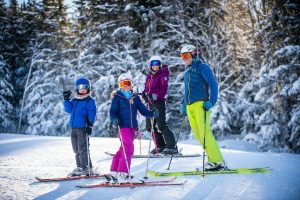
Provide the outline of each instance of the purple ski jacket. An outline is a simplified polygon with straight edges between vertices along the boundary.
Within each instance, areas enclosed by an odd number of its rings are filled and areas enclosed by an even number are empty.
[[[146,79],[145,88],[143,92],[144,93],[148,95],[152,95],[153,94],[157,95],[157,100],[150,100],[149,102],[151,106],[154,102],[160,101],[164,101],[166,100],[165,97],[167,93],[168,88],[169,74],[169,70],[167,65],[163,65],[161,69],[159,70],[154,74],[148,74]]]

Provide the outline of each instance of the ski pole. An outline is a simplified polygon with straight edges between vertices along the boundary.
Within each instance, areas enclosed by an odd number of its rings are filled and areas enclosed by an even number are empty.
[[[91,176],[90,165],[90,160],[89,145],[89,137],[87,131],[86,133],[86,137],[87,151],[88,165],[89,176]]]
[[[156,137],[154,130],[154,128],[152,128],[152,135],[155,147],[156,153],[157,156],[158,154],[158,149]],[[153,122],[154,124],[154,119]],[[153,126],[154,126],[154,125],[153,124]]]
[[[158,154],[158,149],[156,137],[154,130],[155,125],[156,123],[155,118],[152,118],[153,120],[151,124],[152,128],[151,132],[153,139],[155,147],[156,153],[157,156]],[[149,107],[150,109],[150,106]]]
[[[141,133],[139,129],[138,131],[139,145],[140,149],[139,147],[140,152],[140,156],[142,154],[141,143]]]
[[[183,119],[181,125],[180,131],[177,136],[174,148],[174,151],[176,147],[178,142],[180,133],[181,133],[184,122],[185,117],[183,115]],[[171,169],[170,168],[170,167],[174,154],[171,155],[171,156],[167,170]]]
[[[129,166],[129,165],[125,149],[123,141],[122,134],[120,130],[120,127],[118,126],[119,135],[120,135],[121,144],[123,151],[124,156],[126,165],[128,172],[130,183],[132,185],[133,185],[130,171]]]
[[[138,125],[138,134],[139,142],[140,156],[142,154],[141,145],[141,134],[139,124]],[[138,111],[138,121],[140,121],[140,114]]]
[[[206,111],[204,108],[204,136],[203,151],[203,168],[202,175],[204,179],[204,170],[205,156],[206,141]]]
[[[146,168],[145,173],[144,179],[148,179],[147,174],[149,162],[150,156],[151,144],[151,140],[152,136],[150,136],[149,139],[149,146],[147,160]],[[152,117],[151,122],[151,133],[153,129],[153,121],[154,121]]]

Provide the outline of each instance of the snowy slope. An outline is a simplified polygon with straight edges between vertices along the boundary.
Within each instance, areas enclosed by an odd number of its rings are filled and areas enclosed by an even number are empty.
[[[300,199],[300,156],[292,154],[262,153],[254,152],[253,145],[245,145],[243,142],[234,140],[221,141],[219,146],[227,148],[222,148],[223,154],[230,168],[245,167],[270,167],[274,169],[271,173],[263,174],[239,175],[213,175],[203,178],[200,176],[190,177],[179,177],[178,180],[188,180],[188,183],[183,186],[151,187],[143,188],[107,188],[85,189],[75,188],[75,185],[101,182],[103,179],[95,180],[83,180],[54,183],[38,183],[34,178],[35,176],[44,177],[56,177],[63,176],[70,172],[75,166],[73,153],[71,148],[70,139],[65,137],[28,136],[22,135],[0,134],[0,199],[99,199],[103,200],[110,199],[130,199],[157,200],[182,199],[186,200],[213,199],[270,199],[274,200],[279,199],[285,200]],[[107,151],[115,152],[119,145],[119,141],[114,138],[91,138],[91,155],[94,166],[99,168],[100,172],[107,173],[109,170],[111,158],[103,153]],[[196,166],[200,166],[202,161],[201,158],[178,158],[173,160],[170,171],[194,170]],[[143,177],[145,173],[146,159],[133,159],[132,173],[137,177]],[[184,141],[178,145],[183,149],[183,153],[202,153],[201,147],[198,146],[196,141]],[[149,169],[160,171],[165,171],[168,165],[169,159],[151,159]],[[145,154],[148,148],[148,141],[142,141],[142,153]],[[139,155],[139,141],[135,140],[135,153]],[[240,150],[232,150],[236,146]],[[245,150],[250,148],[251,152]]]

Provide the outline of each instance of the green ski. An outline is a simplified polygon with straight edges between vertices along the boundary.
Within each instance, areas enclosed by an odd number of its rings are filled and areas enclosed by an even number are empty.
[[[216,171],[206,171],[205,170],[204,175],[223,174],[243,174],[262,173],[266,173],[271,171],[271,168],[265,167],[263,168],[243,168],[231,169]],[[188,176],[199,175],[203,175],[203,172],[201,171],[196,171],[198,170],[192,171],[173,172],[159,172],[148,170],[147,172],[149,176]]]

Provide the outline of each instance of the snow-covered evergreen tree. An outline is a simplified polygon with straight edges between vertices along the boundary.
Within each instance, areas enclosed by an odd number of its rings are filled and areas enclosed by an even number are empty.
[[[262,67],[259,73],[259,78],[246,85],[241,96],[247,96],[247,93],[252,96],[249,100],[251,104],[245,104],[243,112],[243,120],[249,119],[250,123],[245,123],[244,130],[245,139],[250,140],[254,140],[260,143],[262,149],[267,150],[275,147],[282,150],[299,152],[299,139],[300,135],[299,128],[299,109],[300,89],[299,80],[300,43],[299,34],[300,28],[299,21],[300,5],[294,1],[285,1],[275,0],[270,2],[267,9],[267,16],[261,22],[264,51]]]
[[[28,81],[26,85],[23,98],[24,104],[24,108],[23,109],[26,129],[26,133],[31,134],[40,134],[59,135],[67,129],[67,117],[64,113],[63,109],[62,92],[72,84],[68,76],[69,72],[72,67],[71,62],[75,59],[76,55],[72,50],[72,38],[68,37],[68,31],[69,32],[66,13],[61,1],[44,0],[43,5],[43,20],[42,24],[43,30],[39,33],[34,46],[31,47],[33,54],[28,75]]]
[[[219,101],[212,111],[211,125],[216,136],[222,136],[230,133],[241,134],[245,139],[259,141],[265,150],[275,147],[299,152],[299,40],[298,31],[299,5],[296,1],[264,0],[258,2],[253,0],[225,1],[206,0],[196,1],[143,1],[135,0],[121,1],[99,0],[75,0],[76,10],[69,21],[63,0],[43,0],[41,5],[35,0],[31,0],[19,7],[16,0],[11,0],[7,9],[3,0],[0,0],[0,39],[1,73],[9,72],[5,80],[12,95],[5,96],[1,94],[0,98],[4,98],[13,105],[11,110],[22,111],[22,128],[28,134],[40,134],[57,135],[66,134],[68,123],[68,115],[63,112],[62,90],[74,89],[75,79],[84,76],[92,81],[92,93],[97,105],[97,117],[93,134],[104,136],[115,135],[110,130],[109,112],[111,92],[117,88],[117,79],[120,74],[127,73],[132,75],[136,91],[142,92],[149,59],[154,54],[160,55],[171,71],[167,101],[167,119],[174,132],[178,133],[183,118],[180,115],[180,104],[183,94],[183,76],[185,69],[180,56],[180,48],[185,44],[194,44],[199,49],[199,57],[211,65],[219,85]],[[180,137],[188,137],[190,130],[189,125],[186,121]],[[140,118],[140,128],[144,130],[144,118]],[[0,106],[1,111],[9,111]],[[8,114],[14,118],[17,114]]]
[[[232,134],[240,134],[240,130],[243,125],[243,121],[241,121],[241,113],[238,108],[241,100],[237,95],[245,83],[251,79],[257,72],[259,68],[258,61],[254,60],[256,49],[254,38],[254,31],[253,33],[254,26],[251,22],[251,17],[249,14],[249,9],[245,1],[228,1],[222,4],[220,3],[225,12],[223,21],[218,20],[218,25],[217,27],[223,31],[223,42],[220,47],[226,53],[220,54],[222,58],[215,59],[220,60],[220,64],[216,70],[216,74],[219,85],[219,90],[220,92],[218,104],[212,115],[212,119],[216,122],[212,126],[215,131],[215,134],[221,135]],[[213,52],[219,51],[216,48]],[[219,36],[216,40],[220,40]]]
[[[11,83],[12,78],[11,75],[11,71],[10,71],[8,66],[5,62],[3,57],[0,54],[0,78],[1,76],[0,83],[1,87],[0,90],[0,100],[1,98],[0,105],[0,130],[7,132],[11,132],[14,124],[14,115],[12,101],[14,93],[13,86]]]

